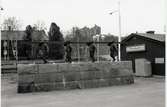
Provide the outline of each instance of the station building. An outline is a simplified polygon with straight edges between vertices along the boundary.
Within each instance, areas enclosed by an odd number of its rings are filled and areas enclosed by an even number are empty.
[[[149,31],[145,33],[133,33],[131,34],[121,41],[121,60],[131,60],[132,62],[133,69],[134,73],[136,72],[136,68],[137,64],[135,63],[137,59],[144,59],[148,60],[151,64],[151,68],[153,76],[154,75],[165,75],[165,34],[155,34],[154,31]]]

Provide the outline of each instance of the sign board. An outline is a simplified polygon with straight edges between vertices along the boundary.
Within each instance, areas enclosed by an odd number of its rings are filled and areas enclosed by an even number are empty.
[[[140,44],[142,45],[129,46],[126,47],[126,52],[136,52],[145,51],[146,50],[145,45],[146,44]]]
[[[164,63],[164,58],[155,58],[155,63]]]

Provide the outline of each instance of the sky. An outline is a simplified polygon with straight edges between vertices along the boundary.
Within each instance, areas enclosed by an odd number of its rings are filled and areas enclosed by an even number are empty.
[[[51,22],[55,22],[60,28],[64,32],[70,31],[74,27],[76,26],[81,28],[85,26],[92,27],[96,24],[101,27],[102,34],[106,34],[108,33],[116,35],[120,34],[119,33],[119,23],[118,11],[111,15],[109,13],[113,11],[118,10],[118,0],[1,0],[0,5],[5,9],[1,13],[2,22],[6,17],[13,16],[20,20],[22,24],[24,30],[26,25],[32,25],[38,21],[43,21],[46,25],[48,31],[51,23]],[[165,0],[120,0],[121,20],[121,31],[122,35],[127,35],[131,33],[140,32],[145,32],[149,30],[153,30],[157,33],[164,33],[165,19],[164,9],[165,5],[164,4]]]

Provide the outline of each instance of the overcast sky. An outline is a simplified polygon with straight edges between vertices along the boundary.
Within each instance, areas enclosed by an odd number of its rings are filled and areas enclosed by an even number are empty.
[[[63,31],[69,31],[73,26],[77,26],[81,28],[85,26],[91,27],[95,24],[99,25],[102,29],[102,33],[109,33],[113,34],[118,35],[118,13],[112,14],[114,15],[109,15],[109,13],[113,11],[118,9],[118,0],[1,0],[1,5],[4,9],[5,10],[1,12],[2,17],[2,21],[5,17],[13,16],[17,17],[21,21],[23,25],[23,29],[24,29],[26,25],[35,23],[38,20],[44,21],[47,26],[48,30],[51,23],[51,22],[55,22]],[[144,32],[148,30],[154,30],[158,33],[164,33],[164,21],[165,17],[164,13],[164,4],[165,0],[120,0],[121,6],[121,22],[122,34],[125,35],[136,32],[136,31],[140,32]]]

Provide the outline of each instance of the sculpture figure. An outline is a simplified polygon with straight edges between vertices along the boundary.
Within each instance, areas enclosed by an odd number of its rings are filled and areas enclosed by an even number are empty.
[[[117,50],[114,44],[114,42],[109,42],[108,45],[110,48],[110,55],[113,60],[113,62],[116,60],[115,57],[117,54]]]
[[[89,48],[88,47],[89,51],[89,56],[91,61],[94,62],[95,62],[95,56],[94,58],[95,53],[97,50],[93,42],[88,42],[87,44]]]
[[[72,59],[71,58],[72,48],[70,44],[70,41],[66,41],[68,42],[65,42],[64,47],[65,45],[65,61],[71,63]]]

